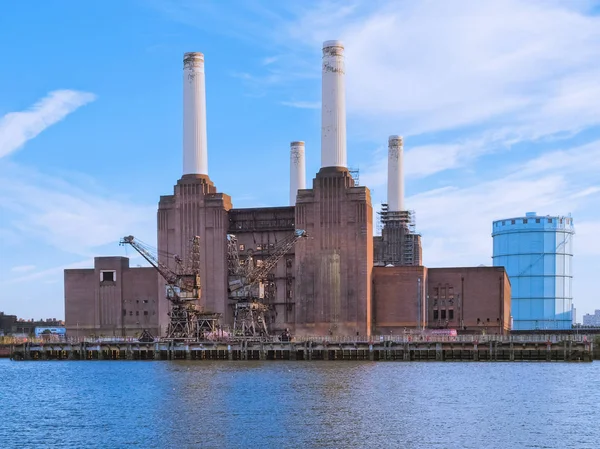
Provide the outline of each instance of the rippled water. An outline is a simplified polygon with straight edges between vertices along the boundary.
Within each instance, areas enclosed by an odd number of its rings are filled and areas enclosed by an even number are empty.
[[[581,364],[550,363],[286,362],[136,362],[118,361],[14,362],[0,359],[0,402],[2,409],[0,424],[0,448],[54,447],[69,448],[111,448],[130,447],[153,448],[394,448],[600,448],[600,362]]]

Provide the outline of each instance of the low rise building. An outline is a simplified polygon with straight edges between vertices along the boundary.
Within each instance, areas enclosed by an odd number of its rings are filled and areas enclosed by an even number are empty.
[[[159,289],[158,274],[153,267],[130,267],[128,257],[95,257],[93,269],[68,269],[64,271],[65,299],[65,318],[67,335],[72,337],[95,336],[133,336],[141,334],[144,329],[155,335],[160,335],[158,308]]]
[[[444,329],[455,329],[459,332],[472,333],[504,334],[510,331],[510,310],[511,288],[507,274],[503,267],[476,267],[432,268],[407,266],[397,267],[375,267],[373,271],[373,287],[374,303],[373,320],[376,334],[400,333],[405,330]]]

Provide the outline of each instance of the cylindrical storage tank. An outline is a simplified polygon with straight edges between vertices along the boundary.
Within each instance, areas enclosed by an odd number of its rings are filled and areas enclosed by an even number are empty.
[[[569,216],[540,216],[531,211],[523,217],[510,218],[494,221],[492,234],[493,240],[493,266],[504,266],[511,282],[511,312],[514,330],[547,330],[570,329],[572,325],[572,238],[574,234],[573,218]]]

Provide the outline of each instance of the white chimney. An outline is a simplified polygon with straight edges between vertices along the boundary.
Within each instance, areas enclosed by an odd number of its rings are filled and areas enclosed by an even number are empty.
[[[302,141],[296,141],[290,143],[290,200],[289,204],[293,206],[296,202],[297,193],[299,189],[305,189],[305,180],[306,176],[305,171],[305,143]]]
[[[404,210],[404,187],[403,164],[403,137],[396,135],[391,135],[388,140],[388,190],[387,194],[388,210],[396,212]]]
[[[345,85],[344,47],[341,41],[333,40],[323,42],[322,79],[322,119],[321,142],[321,167],[347,167],[346,141]]]
[[[206,118],[205,78],[204,69],[204,54],[196,52],[184,53],[183,90],[183,174],[199,174],[208,175],[207,147]]]

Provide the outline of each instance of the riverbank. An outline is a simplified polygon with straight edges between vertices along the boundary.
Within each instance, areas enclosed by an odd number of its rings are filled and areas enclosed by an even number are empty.
[[[102,341],[64,342],[27,342],[10,346],[9,353],[13,360],[213,360],[357,360],[380,361],[567,361],[591,362],[595,351],[593,343],[585,336],[543,335],[522,336],[440,337],[434,340],[428,339],[413,340],[410,336],[382,337],[364,339],[313,337],[290,342],[244,339],[224,341],[181,342],[169,341],[148,342],[122,341],[118,339],[106,339]]]

